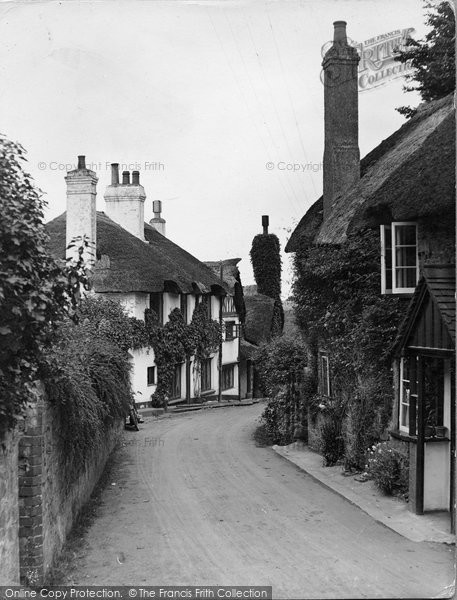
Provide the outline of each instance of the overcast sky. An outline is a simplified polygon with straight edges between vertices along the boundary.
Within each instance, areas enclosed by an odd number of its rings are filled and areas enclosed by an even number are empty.
[[[254,234],[261,232],[261,214],[270,215],[270,230],[279,236],[282,248],[295,225],[322,191],[323,118],[323,87],[320,80],[322,46],[332,38],[334,20],[347,20],[350,39],[360,42],[397,29],[415,28],[414,37],[424,37],[423,6],[421,0],[260,0],[180,2],[128,1],[0,2],[0,42],[1,52],[0,131],[28,150],[29,170],[47,199],[46,221],[66,210],[65,165],[74,165],[80,153],[99,175],[97,209],[104,210],[103,192],[110,179],[109,162],[137,165],[147,195],[145,211],[146,221],[152,217],[152,200],[162,199],[168,237],[203,261],[239,256],[243,284],[254,283],[248,254]],[[403,119],[393,108],[406,104],[417,105],[417,95],[402,93],[402,78],[359,93],[360,115],[360,148],[362,157],[403,123]],[[284,295],[290,290],[289,257],[284,257]],[[305,171],[286,170],[288,164],[309,164]]]

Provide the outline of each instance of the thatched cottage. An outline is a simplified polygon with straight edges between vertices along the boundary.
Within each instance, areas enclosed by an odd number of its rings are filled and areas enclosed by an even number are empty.
[[[175,365],[171,404],[197,397],[226,396],[239,398],[238,369],[238,314],[234,299],[234,291],[213,270],[180,247],[165,236],[165,222],[160,215],[161,203],[154,201],[154,217],[149,224],[144,222],[145,191],[139,180],[139,172],[123,172],[120,184],[118,164],[112,164],[112,180],[105,193],[105,212],[96,212],[96,187],[98,179],[94,172],[86,168],[85,159],[82,155],[78,161],[78,168],[67,173],[67,211],[46,225],[50,238],[50,250],[58,258],[63,259],[72,255],[78,248],[68,248],[72,239],[85,236],[96,245],[87,249],[85,258],[92,270],[93,289],[95,293],[119,300],[131,316],[144,320],[145,308],[154,310],[162,324],[166,324],[170,311],[180,308],[186,322],[190,322],[195,306],[204,299],[211,318],[225,325],[221,358],[218,351],[202,363],[199,370],[193,369],[192,361]],[[157,371],[153,348],[143,348],[131,351],[133,367],[132,386],[137,404],[146,406],[157,387]]]
[[[400,297],[408,308],[392,353],[394,397],[390,436],[408,451],[410,460],[409,487],[410,508],[418,514],[433,510],[454,511],[455,502],[453,481],[455,442],[455,370],[455,110],[452,96],[421,105],[415,116],[358,162],[357,86],[357,53],[347,44],[345,22],[335,22],[334,44],[324,57],[325,111],[324,193],[304,215],[288,241],[285,252],[297,252],[299,248],[343,244],[349,236],[368,228],[380,231],[379,264],[379,294]],[[332,395],[332,356],[316,349],[320,392]]]

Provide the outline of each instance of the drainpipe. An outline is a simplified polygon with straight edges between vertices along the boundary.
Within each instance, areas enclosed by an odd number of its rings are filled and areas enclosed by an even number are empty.
[[[221,402],[222,392],[222,355],[223,341],[221,336],[219,347],[218,366],[219,375],[218,390],[218,402]],[[223,324],[222,312],[223,304],[223,297],[222,294],[219,298],[219,322],[221,329],[221,333],[223,330],[222,328]],[[223,284],[223,265],[221,260],[220,262],[220,276],[221,284]]]

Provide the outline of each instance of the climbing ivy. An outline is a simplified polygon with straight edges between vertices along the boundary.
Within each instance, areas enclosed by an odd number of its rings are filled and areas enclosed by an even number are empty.
[[[363,468],[364,453],[369,444],[385,429],[390,415],[392,394],[391,351],[398,327],[407,305],[399,298],[380,294],[380,249],[379,231],[365,230],[349,237],[345,242],[339,245],[324,245],[299,248],[294,258],[295,280],[293,291],[297,320],[310,345],[317,352],[318,345],[329,353],[332,388],[332,402],[339,405],[338,420],[345,419],[343,430],[345,465],[349,468]],[[320,423],[331,429],[332,413],[325,398],[315,398],[310,390],[308,399],[309,405],[319,405]],[[328,450],[321,448],[324,453]]]
[[[190,323],[186,325],[182,312],[177,308],[171,311],[169,319],[165,325],[159,325],[157,315],[148,308],[145,313],[145,326],[148,343],[154,350],[155,360],[158,370],[158,384],[152,399],[153,405],[166,407],[172,391],[172,384],[175,365],[193,359],[194,369],[199,372],[201,361],[217,351],[222,340],[222,331],[219,323],[208,318],[206,304],[203,302],[196,306]]]
[[[281,292],[281,268],[280,245],[279,240],[275,234],[259,234],[254,237],[250,253],[251,261],[257,286],[257,292],[266,295],[275,299],[279,299]]]

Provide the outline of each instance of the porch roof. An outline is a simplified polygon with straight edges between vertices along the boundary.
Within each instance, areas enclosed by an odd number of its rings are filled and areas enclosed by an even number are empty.
[[[394,348],[397,354],[404,348],[408,346],[418,346],[423,348],[440,349],[449,349],[450,344],[455,349],[456,312],[455,299],[456,283],[455,265],[430,265],[424,266],[422,276],[417,286],[408,308],[407,312],[398,333]],[[441,342],[440,346],[437,342]]]

